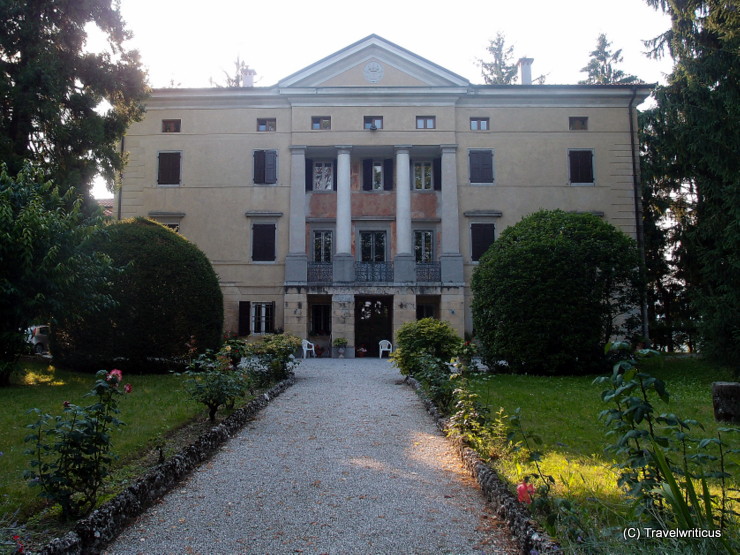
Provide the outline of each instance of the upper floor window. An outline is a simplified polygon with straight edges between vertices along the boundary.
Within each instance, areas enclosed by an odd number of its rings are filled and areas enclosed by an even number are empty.
[[[331,117],[327,116],[315,116],[311,118],[311,130],[331,130]]]
[[[363,159],[363,166],[362,187],[363,191],[372,191],[393,190],[393,172],[394,164],[393,159],[385,159],[381,160],[373,159]]]
[[[433,165],[431,161],[413,161],[413,181],[415,190],[432,190],[433,186]]]
[[[319,263],[330,263],[332,260],[333,238],[333,233],[330,229],[323,231],[314,231],[313,236],[313,261]]]
[[[324,190],[329,191],[334,189],[334,181],[335,177],[334,172],[334,161],[315,161],[313,164],[313,190],[319,191],[320,190]]]
[[[179,133],[181,130],[181,119],[163,119],[162,122],[162,132],[165,133],[175,133],[175,132]]]
[[[273,184],[277,183],[277,150],[257,150],[253,152],[254,166],[254,184]]]
[[[588,130],[588,117],[569,117],[569,130],[581,131],[582,130]]]
[[[253,224],[252,229],[252,261],[257,262],[274,262],[276,259],[276,224],[272,223],[266,224]]]
[[[493,150],[469,150],[469,157],[470,183],[477,184],[494,184],[493,158]]]
[[[479,261],[483,255],[494,242],[495,228],[495,224],[489,223],[473,223],[471,226],[471,257],[472,261]]]
[[[257,121],[257,132],[272,132],[276,131],[276,118],[258,118]]]
[[[417,263],[430,263],[434,261],[433,232],[429,230],[418,230],[414,232],[414,243],[415,259]]]
[[[436,116],[416,116],[416,129],[436,129]]]
[[[594,152],[590,149],[572,149],[568,151],[569,159],[569,182],[573,185],[593,185],[595,181],[594,178],[594,171],[593,162]]]
[[[160,152],[158,155],[158,176],[157,181],[158,185],[180,185],[181,181],[181,163],[182,153],[178,151],[179,152]]]
[[[484,118],[478,117],[470,117],[470,130],[475,131],[485,131],[489,130],[489,118],[485,117]]]
[[[364,129],[375,130],[379,129],[383,129],[383,116],[364,116]]]

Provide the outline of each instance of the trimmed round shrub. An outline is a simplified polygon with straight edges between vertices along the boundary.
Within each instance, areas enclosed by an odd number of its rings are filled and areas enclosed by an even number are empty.
[[[506,229],[484,255],[474,273],[471,286],[474,296],[472,306],[475,331],[482,348],[484,358],[489,365],[504,361],[511,372],[551,375],[580,374],[602,371],[605,361],[603,347],[612,337],[629,333],[639,312],[639,257],[635,241],[599,217],[589,214],[576,214],[559,211],[540,211],[522,219],[519,223]]]
[[[414,376],[419,373],[424,367],[421,355],[425,354],[440,360],[444,363],[448,362],[457,354],[462,342],[461,338],[457,335],[449,323],[431,318],[426,318],[404,324],[397,330],[395,350],[391,357],[403,376],[408,375]]]
[[[139,218],[108,225],[85,244],[82,249],[108,254],[120,271],[111,282],[111,294],[117,304],[116,308],[99,311],[83,320],[65,319],[53,329],[52,352],[59,363],[82,370],[94,370],[104,367],[115,367],[134,372],[157,372],[175,368],[195,352],[219,348],[223,323],[223,300],[217,277],[208,259],[198,247],[168,228],[150,220]]]

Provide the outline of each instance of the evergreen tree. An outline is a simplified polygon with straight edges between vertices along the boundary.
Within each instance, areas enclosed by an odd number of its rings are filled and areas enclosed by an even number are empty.
[[[125,50],[124,43],[129,37],[117,6],[110,0],[63,1],[55,0],[3,0],[0,4],[0,159],[6,163],[11,174],[18,173],[27,159],[40,167],[61,189],[76,188],[79,193],[86,193],[95,175],[101,172],[111,182],[124,163],[120,150],[120,140],[129,124],[142,114],[141,102],[146,92],[145,77],[137,52]],[[107,51],[95,53],[86,50],[87,33],[86,26],[92,22],[104,33],[107,40]]]
[[[657,88],[655,118],[661,125],[653,129],[661,154],[658,159],[666,176],[694,189],[687,208],[692,216],[675,239],[680,242],[681,262],[689,271],[689,294],[700,316],[704,352],[725,363],[738,367],[737,354],[740,347],[740,155],[740,11],[736,2],[716,0],[646,0],[648,4],[669,14],[672,22],[672,28],[648,43],[657,58],[667,51],[674,59],[675,65],[666,85]],[[653,181],[654,186],[665,191],[675,186]]]
[[[591,57],[588,64],[580,71],[588,73],[588,78],[579,82],[579,84],[621,84],[634,83],[640,81],[635,75],[626,75],[623,70],[616,69],[616,65],[622,62],[621,48],[613,53],[610,51],[611,43],[607,39],[606,35],[602,33],[598,36],[596,49],[590,53]]]
[[[516,62],[512,63],[514,56],[514,46],[506,46],[506,41],[505,36],[502,32],[498,32],[495,39],[489,41],[488,52],[493,59],[489,62],[478,59],[478,64],[481,68],[481,74],[486,85],[507,85],[515,83],[518,79]]]

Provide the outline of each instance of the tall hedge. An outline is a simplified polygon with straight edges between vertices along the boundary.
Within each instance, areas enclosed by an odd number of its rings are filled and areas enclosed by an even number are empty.
[[[635,241],[596,215],[567,213],[562,211],[540,211],[505,229],[481,259],[472,279],[474,328],[488,363],[505,361],[510,371],[550,375],[590,373],[602,370],[604,361],[603,346],[612,336],[623,336],[631,331],[639,304],[639,258]]]
[[[117,304],[115,308],[99,312],[83,320],[68,318],[53,329],[52,352],[56,360],[71,367],[93,370],[114,367],[137,372],[168,370],[178,360],[186,357],[193,344],[199,351],[220,346],[223,321],[223,300],[217,277],[208,259],[199,248],[168,228],[150,220],[139,218],[111,224],[93,237],[82,247],[88,251],[106,253],[121,270],[111,281],[111,293]]]

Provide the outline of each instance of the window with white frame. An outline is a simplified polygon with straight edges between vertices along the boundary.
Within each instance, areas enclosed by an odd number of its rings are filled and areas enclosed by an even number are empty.
[[[312,182],[314,191],[325,190],[333,190],[334,186],[334,161],[314,161],[313,166],[313,178]]]
[[[274,312],[275,302],[251,302],[251,330],[252,334],[268,334],[274,332]]]
[[[433,186],[433,165],[432,161],[413,161],[413,181],[415,190],[432,190]]]

